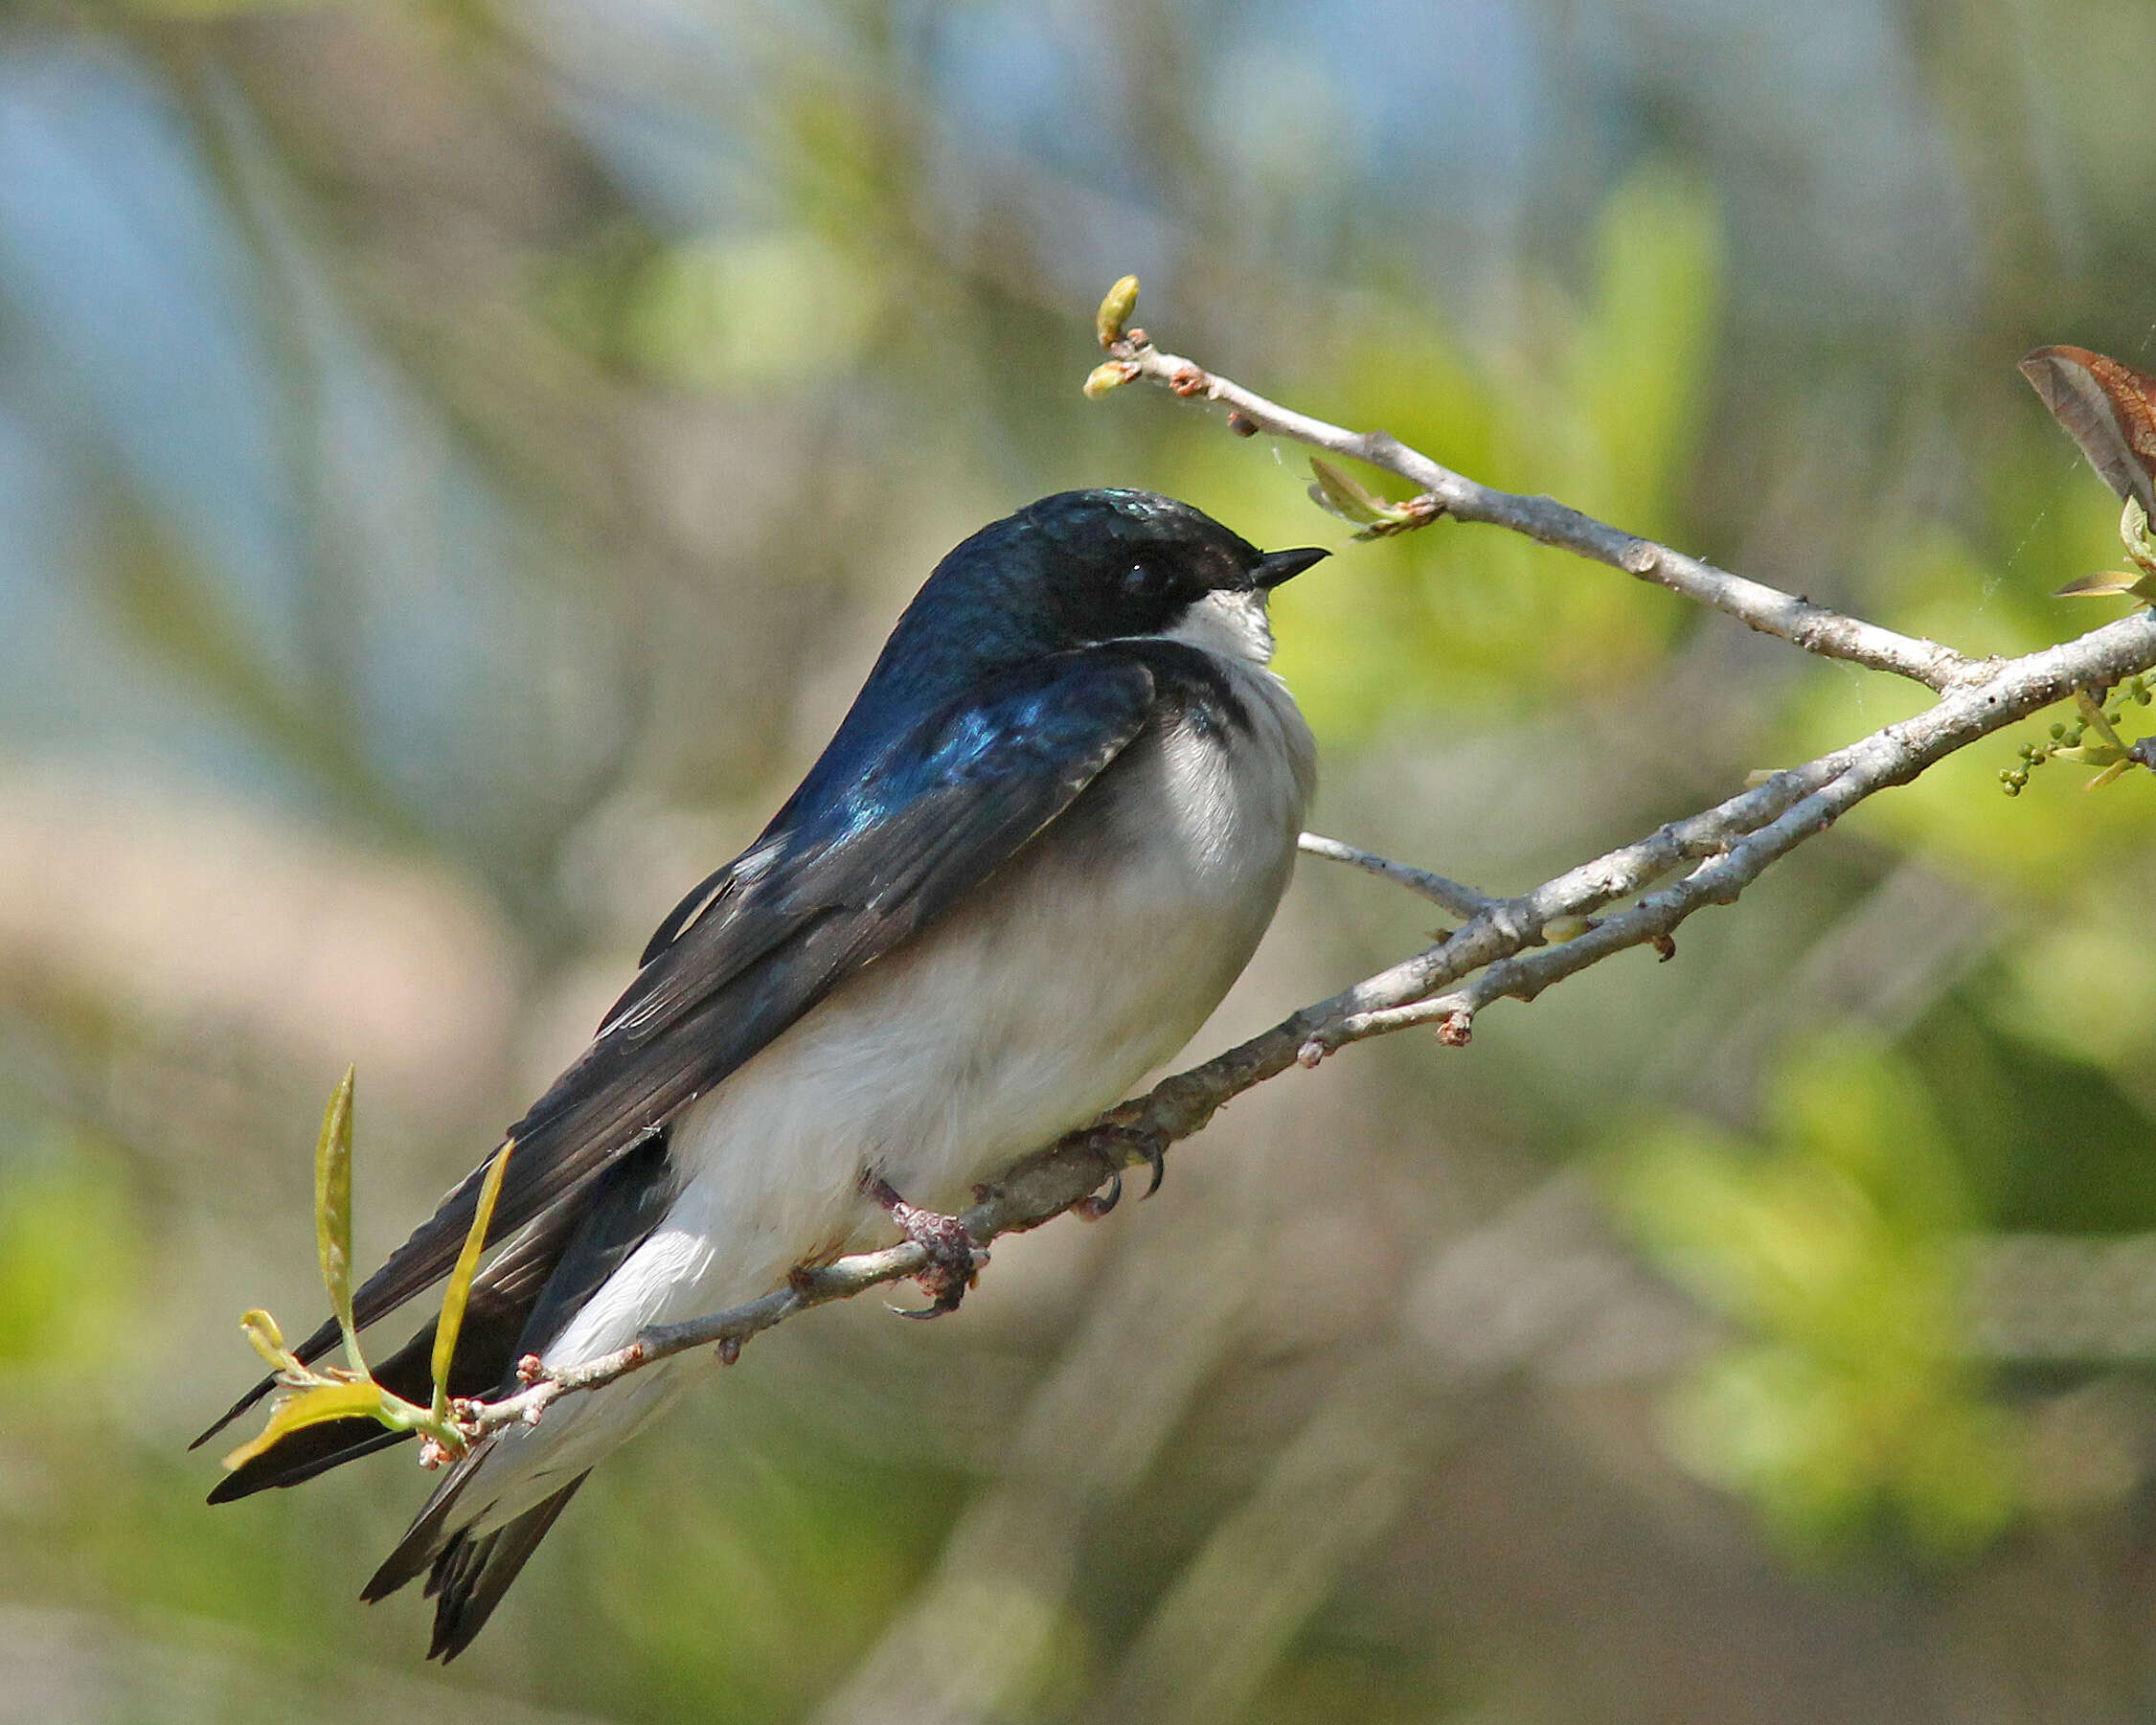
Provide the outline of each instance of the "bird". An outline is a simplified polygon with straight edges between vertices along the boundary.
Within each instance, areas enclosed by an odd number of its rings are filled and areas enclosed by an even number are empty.
[[[624,1347],[643,1328],[720,1310],[783,1285],[791,1270],[887,1237],[895,1220],[942,1255],[924,1281],[940,1312],[956,1304],[974,1265],[934,1208],[1106,1109],[1192,1036],[1246,965],[1282,898],[1316,771],[1314,738],[1271,661],[1270,593],[1328,553],[1308,547],[1264,553],[1193,506],[1140,489],[1092,488],[1049,495],[978,531],[943,557],[904,610],[833,738],[755,843],[693,888],[662,921],[595,1038],[515,1124],[488,1239],[501,1245],[475,1282],[448,1379],[460,1397],[511,1394],[523,1369],[559,1370]],[[372,1602],[422,1577],[436,1607],[428,1657],[448,1661],[466,1648],[592,1468],[672,1399],[710,1352],[698,1350],[555,1401],[536,1424],[496,1428],[455,1462],[361,1595]],[[356,1322],[372,1325],[443,1279],[460,1251],[495,1148],[356,1292]],[[350,1419],[297,1430],[224,1477],[211,1503],[298,1484],[404,1436]],[[432,1323],[375,1373],[390,1389],[426,1399]],[[312,1361],[339,1337],[332,1319],[294,1350]],[[263,1379],[202,1437],[207,1439],[275,1388]]]

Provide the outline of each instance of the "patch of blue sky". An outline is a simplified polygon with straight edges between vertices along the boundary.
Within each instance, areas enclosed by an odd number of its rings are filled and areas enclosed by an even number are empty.
[[[105,454],[141,499],[179,532],[194,558],[238,608],[261,621],[273,653],[296,670],[289,581],[299,552],[280,498],[283,477],[276,389],[256,329],[259,315],[245,260],[207,184],[183,124],[157,88],[110,46],[49,42],[19,49],[0,63],[0,300],[17,332],[16,352],[42,406],[68,419],[70,433]]]

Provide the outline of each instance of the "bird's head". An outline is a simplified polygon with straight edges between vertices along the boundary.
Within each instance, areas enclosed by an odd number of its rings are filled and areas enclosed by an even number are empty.
[[[1026,573],[1011,601],[1036,602],[1056,627],[1061,647],[1123,639],[1165,636],[1262,662],[1271,652],[1263,606],[1271,590],[1328,555],[1315,547],[1265,553],[1191,505],[1138,489],[1101,488],[1059,493],[1042,499],[986,532],[1007,531],[1026,554],[1014,560]]]
[[[1117,640],[1168,636],[1263,663],[1272,646],[1263,607],[1271,590],[1328,554],[1315,547],[1265,553],[1195,508],[1165,496],[1134,489],[1098,488],[1053,494],[982,529],[949,553],[911,607],[893,643],[902,658],[945,662],[955,653],[981,665],[1010,661]]]

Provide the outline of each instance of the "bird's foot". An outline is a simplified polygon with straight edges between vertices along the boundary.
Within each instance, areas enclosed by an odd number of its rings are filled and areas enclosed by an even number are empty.
[[[1134,1145],[1151,1169],[1151,1178],[1143,1197],[1150,1197],[1159,1188],[1165,1175],[1165,1146],[1156,1132],[1127,1132],[1118,1127],[1111,1136],[1095,1137],[1092,1146],[1105,1166],[1107,1182],[1105,1189],[1081,1200],[1073,1208],[1082,1220],[1098,1221],[1113,1211],[1122,1198],[1123,1188],[1122,1172],[1125,1145]]]
[[[861,1178],[862,1191],[885,1210],[908,1239],[923,1247],[930,1260],[915,1279],[931,1299],[929,1307],[916,1309],[889,1307],[901,1316],[918,1319],[935,1318],[957,1309],[989,1255],[971,1238],[960,1217],[927,1210],[909,1203],[880,1175],[866,1171]]]

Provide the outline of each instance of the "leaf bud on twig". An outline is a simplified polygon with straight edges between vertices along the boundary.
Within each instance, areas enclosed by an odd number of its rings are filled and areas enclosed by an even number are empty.
[[[1096,329],[1100,345],[1104,349],[1111,349],[1123,337],[1125,325],[1134,309],[1140,287],[1139,279],[1134,275],[1125,275],[1114,284],[1103,298],[1097,310]]]

